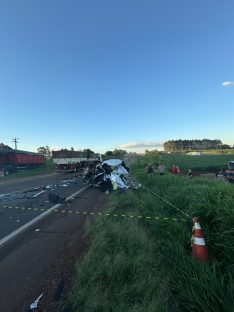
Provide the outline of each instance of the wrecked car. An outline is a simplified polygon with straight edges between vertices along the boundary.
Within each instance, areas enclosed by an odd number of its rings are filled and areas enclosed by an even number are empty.
[[[138,189],[141,185],[131,177],[129,173],[129,169],[122,160],[118,159],[111,159],[98,163],[95,167],[89,168],[85,168],[83,176],[83,183],[88,184],[95,186],[100,187],[102,191],[106,192],[110,192],[118,189],[123,191],[129,189],[127,188]]]

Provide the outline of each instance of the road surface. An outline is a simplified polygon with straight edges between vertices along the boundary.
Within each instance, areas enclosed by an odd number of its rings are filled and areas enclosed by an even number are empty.
[[[56,306],[58,301],[66,292],[71,285],[75,270],[75,264],[80,255],[81,257],[90,242],[86,236],[86,228],[87,220],[94,220],[94,216],[86,216],[67,212],[70,211],[85,211],[90,212],[101,211],[104,209],[107,198],[106,194],[102,193],[96,188],[89,188],[77,196],[69,205],[65,204],[60,208],[65,212],[53,212],[23,233],[0,248],[0,310],[3,312],[21,312],[29,311],[30,304],[34,302],[40,294],[44,294],[39,302],[39,307],[37,311],[56,311]],[[4,199],[4,206],[1,201],[0,209],[1,219],[1,235],[4,235],[17,227],[19,223],[24,223],[29,219],[35,217],[39,212],[35,211],[15,209],[14,205],[31,205],[31,209],[35,206],[43,204],[43,209],[49,209],[51,203],[45,202],[51,189],[46,189],[46,191],[34,198],[31,194],[38,194],[40,190],[33,192],[26,192],[28,198],[20,198],[9,200]],[[59,183],[61,179],[53,176],[51,179],[57,179],[52,181],[47,176],[46,184],[57,184],[57,188],[53,187],[54,191],[62,197],[66,197],[79,190],[83,185],[80,177],[75,176],[70,179],[63,177],[63,181],[73,180],[73,182],[65,182]],[[30,183],[30,187],[45,187],[44,183],[46,179],[42,179],[38,185],[39,179],[34,183]],[[8,205],[11,201],[12,208],[2,207]],[[29,184],[21,184],[24,190]],[[17,194],[19,194],[21,188],[17,186]],[[14,187],[12,183],[10,187],[12,192]]]
[[[37,177],[39,178],[23,179],[17,180],[4,184],[0,184],[0,240],[9,234],[25,224],[46,210],[50,209],[56,202],[52,202],[48,194],[53,194],[60,197],[60,199],[68,197],[85,186],[82,181],[82,177],[76,174],[56,174],[56,175]]]

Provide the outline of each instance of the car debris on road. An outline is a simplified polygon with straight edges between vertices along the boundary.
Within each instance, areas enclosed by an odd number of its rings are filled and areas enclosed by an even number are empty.
[[[30,303],[30,308],[31,310],[36,309],[37,309],[40,298],[41,299],[43,295],[42,293],[31,305]]]

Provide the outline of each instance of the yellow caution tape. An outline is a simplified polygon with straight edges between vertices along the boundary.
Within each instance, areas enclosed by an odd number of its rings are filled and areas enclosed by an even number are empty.
[[[133,218],[150,220],[154,220],[173,221],[179,221],[186,222],[189,220],[180,218],[181,219],[164,217],[154,216],[146,216],[138,215],[118,214],[114,214],[116,213],[110,214],[112,213],[96,212],[79,211],[67,210],[55,209],[50,212],[66,213],[73,214],[80,214],[88,216],[92,215],[99,216],[117,217],[126,218]],[[38,208],[22,207],[2,206],[2,208],[12,209],[16,209],[24,211],[45,211],[48,209]]]

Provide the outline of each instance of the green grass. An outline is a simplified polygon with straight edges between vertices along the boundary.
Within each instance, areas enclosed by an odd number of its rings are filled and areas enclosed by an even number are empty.
[[[186,177],[177,177],[170,174],[161,177],[156,175],[147,182],[145,168],[148,159],[143,158],[138,160],[131,166],[131,170],[140,181],[154,192],[167,199],[190,216],[187,222],[178,221],[134,219],[117,217],[99,217],[96,222],[89,227],[88,235],[92,238],[92,244],[81,263],[77,263],[77,274],[73,288],[61,310],[65,312],[133,312],[166,312],[187,311],[218,312],[222,311],[229,312],[234,311],[234,244],[234,190],[233,185],[226,184],[218,181],[209,181],[198,178],[189,181]],[[107,209],[108,213],[129,214],[175,218],[185,218],[180,212],[169,206],[165,202],[149,193],[145,188],[139,190],[122,193],[115,192],[111,195]],[[209,262],[204,264],[196,262],[191,256],[190,242],[192,227],[191,217],[199,215],[207,246],[209,250]]]
[[[212,150],[204,150],[203,149],[202,154],[210,154],[208,155],[212,154],[216,155],[225,154],[234,155],[234,149],[230,149],[216,150],[218,149],[214,150],[214,149]]]
[[[26,169],[26,170],[10,174],[9,176],[5,177],[0,177],[0,181],[6,181],[17,178],[28,177],[35,176],[43,174],[49,174],[53,172],[54,172],[54,166],[52,160],[47,160],[44,166],[40,167],[41,168],[30,169]]]
[[[207,172],[216,172],[222,170],[220,169],[226,170],[228,161],[234,160],[234,155],[205,155],[197,156],[181,155],[165,154],[161,154],[156,157],[154,156],[142,158],[139,163],[135,163],[135,168],[138,164],[146,166],[148,161],[150,161],[156,166],[161,162],[165,164],[169,171],[174,163],[178,163],[181,170],[185,172],[189,169],[196,171]]]

